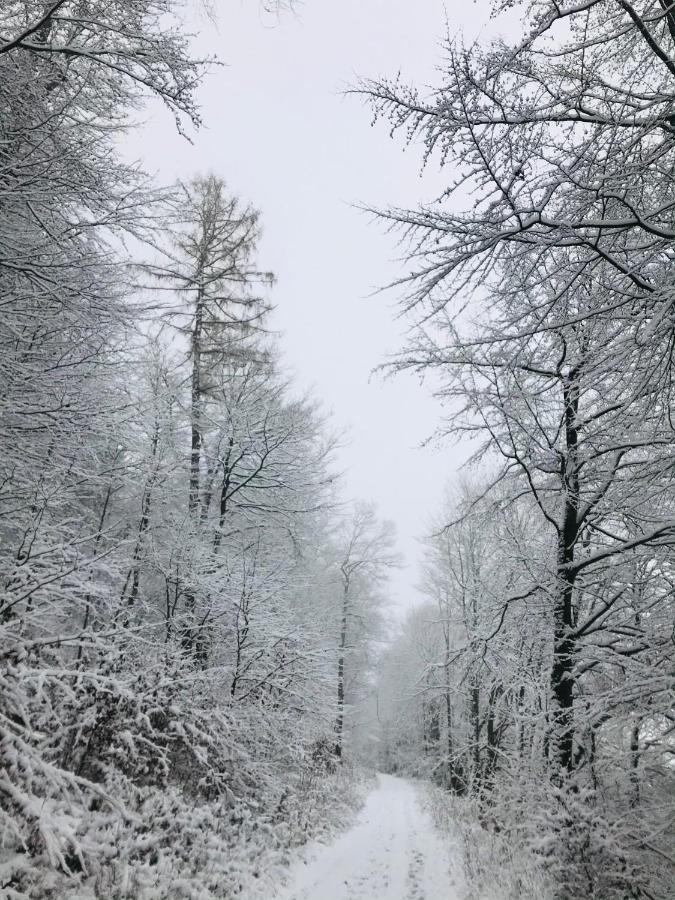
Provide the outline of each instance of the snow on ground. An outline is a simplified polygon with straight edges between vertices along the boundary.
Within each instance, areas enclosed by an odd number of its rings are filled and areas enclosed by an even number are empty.
[[[330,846],[309,845],[302,857],[291,868],[287,885],[273,900],[461,900],[461,867],[458,854],[451,852],[451,843],[435,831],[430,816],[423,808],[418,790],[412,783],[399,778],[380,774],[378,778],[378,786],[369,796],[354,826]]]

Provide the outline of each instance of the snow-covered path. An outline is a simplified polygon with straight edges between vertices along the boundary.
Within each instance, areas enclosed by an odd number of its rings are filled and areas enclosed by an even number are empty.
[[[274,900],[458,900],[459,894],[452,871],[459,869],[456,860],[452,860],[449,845],[437,834],[427,813],[422,809],[416,788],[409,782],[388,775],[378,775],[378,786],[370,795],[354,826],[329,847],[315,845],[306,856],[291,868],[289,884]]]

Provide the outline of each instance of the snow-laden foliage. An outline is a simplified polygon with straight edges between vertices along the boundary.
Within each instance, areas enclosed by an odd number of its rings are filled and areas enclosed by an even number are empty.
[[[484,490],[471,486],[444,511],[442,521],[456,524],[437,530],[429,540],[425,584],[429,602],[411,613],[398,640],[382,659],[379,686],[382,764],[389,769],[432,779],[449,793],[438,801],[439,817],[451,820],[462,836],[469,897],[581,897],[670,896],[672,877],[670,849],[672,843],[673,745],[668,711],[668,660],[672,660],[672,598],[667,554],[631,552],[623,562],[602,570],[605,593],[597,596],[599,575],[578,601],[572,763],[562,774],[555,755],[555,707],[550,691],[554,633],[549,605],[557,582],[546,566],[556,539],[538,521],[536,509],[525,496],[517,503],[504,492],[499,500],[482,497]],[[616,597],[609,610],[604,597]],[[584,621],[601,627],[582,628]]]
[[[335,764],[335,719],[344,709],[344,639],[341,646],[341,547],[330,536],[342,520],[332,463],[333,441],[315,400],[299,396],[279,371],[277,343],[266,332],[271,276],[258,268],[259,217],[212,174],[162,190],[117,157],[116,144],[144,96],[158,96],[183,125],[199,122],[194,93],[204,66],[191,58],[178,4],[168,0],[102,3],[95,0],[5,3],[0,14],[0,370],[0,894],[10,898],[200,898],[244,895],[270,897],[270,881],[291,847],[333,826],[357,800],[348,766]],[[350,677],[357,680],[367,666],[365,654],[350,661]]]
[[[434,203],[383,214],[408,242],[411,267],[404,304],[412,335],[396,366],[432,374],[446,412],[441,431],[471,438],[486,482],[441,512],[430,544],[425,588],[430,600],[426,624],[413,621],[403,644],[417,658],[417,689],[426,706],[416,743],[434,758],[434,772],[457,793],[478,797],[491,826],[544,859],[556,898],[670,898],[673,881],[673,611],[672,553],[675,542],[673,395],[672,391],[674,203],[672,122],[675,21],[669,2],[594,0],[580,4],[527,0],[493,4],[494,14],[520,21],[519,38],[466,48],[451,39],[438,87],[426,95],[397,81],[364,85],[377,115],[424,147],[427,164],[437,159],[448,174],[448,191]]]

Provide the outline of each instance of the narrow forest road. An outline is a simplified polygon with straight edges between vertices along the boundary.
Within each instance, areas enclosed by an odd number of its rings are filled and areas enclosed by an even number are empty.
[[[459,861],[453,860],[450,845],[435,830],[430,817],[422,808],[416,787],[403,779],[380,774],[377,789],[371,792],[354,826],[330,846],[315,846],[308,859],[297,862],[291,869],[289,883],[274,900],[457,900],[460,896],[458,885]]]

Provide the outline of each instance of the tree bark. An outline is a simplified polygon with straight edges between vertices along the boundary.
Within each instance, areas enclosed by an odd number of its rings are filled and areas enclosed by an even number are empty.
[[[558,532],[557,561],[557,593],[554,612],[554,641],[553,664],[551,674],[551,690],[555,705],[552,716],[554,756],[561,771],[570,771],[573,767],[574,724],[573,719],[574,683],[573,671],[575,644],[572,634],[574,623],[573,601],[576,576],[572,568],[579,529],[579,496],[578,435],[577,421],[579,402],[579,372],[573,368],[563,382],[565,450],[561,462],[561,472],[564,488],[564,504],[562,524]]]
[[[188,503],[188,513],[195,541],[200,531],[200,478],[202,442],[201,419],[202,388],[201,379],[201,356],[204,315],[204,289],[202,283],[202,264],[200,260],[196,279],[198,284],[194,320],[191,335],[191,353],[192,359],[190,425],[191,429],[191,446]],[[185,594],[186,618],[182,631],[181,642],[184,650],[188,653],[193,653],[196,639],[195,626],[195,611],[196,603],[193,572],[190,572],[190,581]]]
[[[335,754],[338,759],[342,759],[343,746],[344,712],[345,693],[344,688],[345,658],[347,639],[348,609],[349,597],[349,581],[344,585],[343,596],[340,635],[338,655],[337,700],[337,713],[335,727]]]

